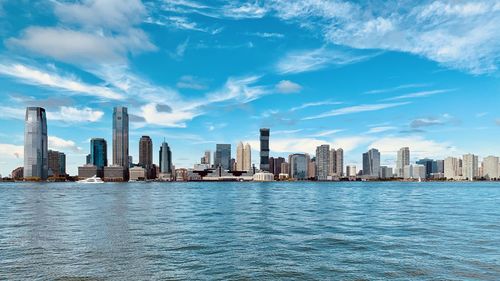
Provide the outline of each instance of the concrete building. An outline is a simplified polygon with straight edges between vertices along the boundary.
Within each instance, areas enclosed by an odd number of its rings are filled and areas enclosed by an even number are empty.
[[[444,174],[444,160],[436,160],[436,169],[435,173],[442,174]]]
[[[369,152],[363,153],[363,174],[364,176],[373,177],[379,177],[380,173],[380,152],[376,149],[373,148],[368,151]]]
[[[139,160],[138,165],[148,170],[150,169],[152,164],[153,164],[153,146],[152,139],[148,136],[142,136],[139,141]]]
[[[356,177],[357,175],[357,169],[355,165],[348,165],[346,168],[346,175],[349,177]]]
[[[113,148],[113,165],[116,165],[124,167],[127,169],[129,166],[129,123],[128,108],[120,106],[114,108],[113,113],[113,130],[112,134]]]
[[[270,148],[269,150],[270,129],[268,128],[261,128],[260,131],[260,170],[265,171],[269,171],[269,154]]]
[[[411,165],[406,165],[403,170],[403,178],[406,179],[425,179],[426,175],[426,168],[424,165],[418,164],[409,164]]]
[[[285,163],[285,158],[281,157],[278,157],[273,159],[273,168],[271,172],[277,177],[278,177],[281,172],[282,174],[282,164]]]
[[[307,179],[312,180],[318,179],[316,178],[317,174],[316,169],[317,171],[316,159],[314,158],[310,159],[310,157],[306,157],[308,158],[308,164]]]
[[[48,172],[49,176],[57,177],[61,177],[66,176],[66,157],[64,153],[57,151],[52,150],[48,150],[48,164],[49,170]]]
[[[290,175],[290,170],[289,163],[285,162],[284,162],[282,163],[281,164],[281,173],[279,174],[285,174]]]
[[[240,142],[237,147],[236,169],[238,171],[250,171],[251,169],[251,148],[249,144],[248,143],[244,145],[243,142]]]
[[[326,144],[325,145],[321,145],[316,148],[316,159],[315,163],[316,163],[315,176],[317,180],[324,181],[328,179],[328,177],[330,170],[329,166],[330,164],[330,146]],[[310,166],[310,170],[312,170],[312,166]]]
[[[129,180],[132,181],[142,181],[146,179],[147,179],[147,170],[144,168],[140,166],[136,166],[129,169]]]
[[[48,176],[48,147],[47,126],[46,113],[44,108],[38,107],[27,107],[25,117],[24,149],[24,177],[28,179],[37,179],[46,180]]]
[[[404,177],[403,171],[404,167],[410,164],[410,152],[409,147],[403,147],[398,151],[397,155],[396,172],[396,176],[400,178]]]
[[[336,164],[335,168],[335,172],[336,176],[341,177],[344,175],[344,153],[342,148],[338,148],[336,151],[336,159],[335,164]]]
[[[496,179],[494,180],[499,179],[499,157],[493,156],[488,156],[483,159],[483,174],[482,176],[486,179],[491,180]]]
[[[101,138],[92,138],[90,142],[90,154],[89,160],[87,164],[89,164],[102,168],[108,165],[107,150],[107,143],[105,139]]]
[[[462,175],[463,179],[468,180],[473,180],[477,178],[478,178],[479,174],[478,169],[478,156],[471,154],[465,154],[464,156],[463,154],[462,169]]]
[[[269,172],[258,172],[253,175],[253,181],[264,182],[269,182],[274,181],[274,174]]]
[[[380,169],[380,175],[379,175],[381,179],[388,179],[393,178],[393,169],[390,167],[385,166],[381,166]]]
[[[201,159],[201,164],[211,165],[211,151],[208,150],[204,152],[204,156]]]
[[[433,159],[425,158],[417,161],[416,160],[416,164],[424,165],[426,169],[426,174],[425,178],[430,178],[433,173],[437,173],[437,163]]]
[[[289,156],[289,175],[291,179],[298,180],[303,180],[307,179],[308,173],[308,166],[309,158],[306,154],[302,154],[298,153],[297,154],[293,154]]]
[[[215,168],[220,167],[224,170],[232,170],[231,163],[231,144],[216,144],[216,148],[214,166],[217,167]]]
[[[124,167],[119,165],[114,165],[110,166],[104,167],[104,181],[117,182],[119,182],[128,181],[128,177],[129,175],[128,171],[128,167]]]
[[[460,179],[462,174],[461,171],[461,167],[459,159],[454,157],[447,157],[444,161],[444,177],[447,179],[459,180]]]
[[[24,167],[18,167],[12,171],[11,174],[11,178],[14,180],[22,180],[24,177]]]
[[[336,176],[336,157],[337,159],[336,150],[333,148],[332,148],[329,153],[329,176],[331,177]]]
[[[84,179],[89,178],[95,176],[102,178],[104,177],[104,167],[99,167],[89,164],[87,165],[86,165],[78,167],[78,178],[80,179]]]

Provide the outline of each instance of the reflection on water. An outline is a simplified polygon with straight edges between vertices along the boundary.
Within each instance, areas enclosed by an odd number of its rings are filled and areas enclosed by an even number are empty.
[[[0,279],[98,280],[203,279],[293,279],[297,280],[354,279],[362,280],[385,279],[415,280],[442,279],[464,279],[497,280],[500,275],[500,184],[491,183],[172,183],[80,185],[76,183],[59,183],[27,184],[0,184]]]

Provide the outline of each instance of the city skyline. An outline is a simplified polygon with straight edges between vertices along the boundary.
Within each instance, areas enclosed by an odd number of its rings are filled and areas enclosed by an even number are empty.
[[[68,174],[76,174],[78,166],[84,164],[91,138],[104,138],[108,145],[108,160],[112,163],[112,107],[128,106],[130,119],[129,151],[135,162],[139,159],[139,137],[149,135],[153,143],[153,163],[159,163],[158,147],[165,137],[172,152],[172,162],[180,167],[192,167],[208,148],[214,152],[216,143],[232,144],[233,152],[240,141],[251,146],[252,165],[260,166],[259,128],[271,128],[270,156],[286,158],[293,153],[315,154],[316,147],[325,144],[345,150],[344,164],[362,168],[362,153],[376,147],[381,152],[381,166],[395,166],[398,149],[408,146],[411,150],[411,163],[424,158],[443,159],[473,153],[481,158],[500,154],[496,141],[500,136],[498,60],[500,34],[493,28],[499,25],[500,6],[492,1],[473,1],[469,3],[423,1],[414,6],[397,7],[393,4],[373,5],[351,2],[278,1],[213,3],[200,1],[172,1],[162,7],[160,1],[109,1],[110,5],[97,5],[92,1],[75,2],[51,1],[30,2],[10,1],[0,2],[1,61],[0,66],[0,126],[0,174],[7,175],[16,167],[23,166],[24,152],[24,120],[26,107],[37,106],[45,108],[48,122],[48,149],[65,153]],[[118,12],[114,5],[123,5]]]

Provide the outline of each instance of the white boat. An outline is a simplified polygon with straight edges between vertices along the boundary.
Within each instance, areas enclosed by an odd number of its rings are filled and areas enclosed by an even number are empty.
[[[100,183],[104,183],[101,178],[100,178],[95,175],[94,176],[86,179],[80,180],[79,179],[78,183],[91,183],[95,184]]]

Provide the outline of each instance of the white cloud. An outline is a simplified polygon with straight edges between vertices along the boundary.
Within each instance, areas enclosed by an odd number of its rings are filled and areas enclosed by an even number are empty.
[[[373,134],[380,133],[396,129],[396,127],[390,126],[377,126],[379,127],[374,127],[370,128],[367,132],[367,134]]]
[[[288,53],[278,61],[275,67],[277,72],[281,74],[293,74],[317,70],[324,68],[330,65],[335,65],[340,66],[360,62],[370,58],[374,56],[374,54],[355,54],[351,51],[347,51],[331,49],[324,47],[318,49],[298,51],[293,51]]]
[[[444,159],[446,157],[456,152],[456,148],[447,142],[430,140],[426,139],[421,136],[395,137],[388,136],[376,140],[370,143],[369,147],[379,149],[381,153],[386,155],[395,156],[400,147],[410,147],[411,155],[416,158],[433,157]]]
[[[393,92],[404,89],[414,88],[418,88],[428,86],[428,84],[403,84],[405,85],[401,85],[389,88],[381,89],[369,90],[371,91],[366,91],[365,94],[375,94],[384,93]]]
[[[225,17],[237,19],[260,18],[262,18],[267,13],[267,9],[257,3],[250,3],[236,4],[232,3],[222,7],[222,12]]]
[[[425,97],[448,92],[453,91],[452,89],[440,89],[442,90],[437,90],[421,91],[407,94],[401,95],[398,96],[385,99],[383,100],[387,101],[390,101],[397,100],[414,98]]]
[[[189,121],[200,114],[197,110],[179,109],[175,109],[171,112],[158,111],[157,104],[155,103],[150,103],[141,107],[140,117],[143,117],[148,124],[169,127],[177,127],[182,128],[186,127],[186,121]]]
[[[338,102],[332,101],[326,100],[328,101],[323,101],[315,102],[305,103],[299,106],[290,108],[290,111],[295,111],[311,107],[314,107],[328,105],[337,105],[342,104],[342,102]]]
[[[201,79],[201,78],[189,75],[185,75],[180,78],[176,85],[178,87],[176,88],[181,88],[199,90],[203,90],[207,88],[206,81],[207,80]]]
[[[63,76],[59,74],[43,70],[17,63],[12,64],[0,64],[0,74],[16,78],[25,83],[35,85],[53,88],[71,94],[77,93],[89,96],[94,96],[107,99],[122,99],[123,95],[105,86],[98,86],[87,84],[72,76]]]
[[[83,151],[82,148],[78,147],[74,141],[68,140],[63,139],[56,136],[53,136],[49,135],[48,138],[48,145],[49,149],[55,150],[63,152],[71,152],[80,153]]]
[[[346,131],[343,129],[336,129],[332,130],[328,130],[319,132],[311,136],[318,137],[322,137],[329,136],[333,134],[340,133],[338,132]]]
[[[277,92],[282,93],[296,93],[301,91],[302,87],[298,84],[288,80],[281,80],[276,86],[276,88]]]
[[[229,101],[235,101],[243,103],[249,102],[261,97],[261,96],[271,93],[266,87],[253,85],[261,78],[258,76],[245,76],[247,77],[238,78],[230,77],[226,82],[224,86],[219,90],[207,94],[205,102],[212,102],[210,103]]]
[[[346,107],[334,110],[317,115],[306,117],[301,120],[310,120],[323,118],[342,115],[371,111],[375,111],[405,105],[410,103],[408,102],[403,102],[399,103],[392,103],[372,104],[368,104]]]
[[[285,37],[285,35],[281,33],[267,32],[256,32],[254,33],[249,33],[249,35],[251,35],[263,38],[278,38],[280,39]]]
[[[23,159],[24,151],[24,147],[21,145],[16,145],[0,143],[0,158],[5,160],[9,159],[14,160],[18,159],[22,160]]]
[[[75,122],[95,122],[99,121],[104,114],[104,112],[86,107],[81,109],[73,107],[63,106],[56,112],[47,112],[47,120],[54,120],[66,122],[70,123]]]

